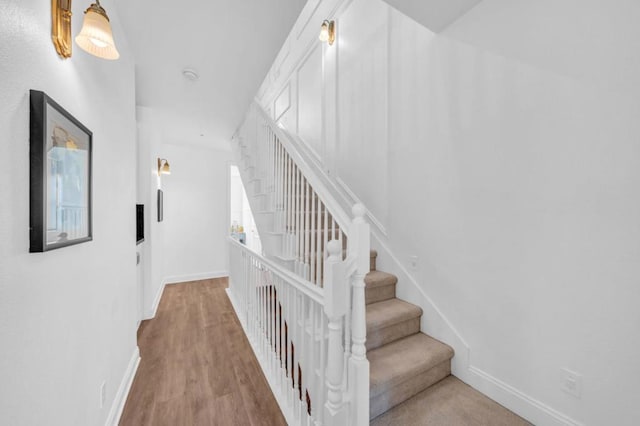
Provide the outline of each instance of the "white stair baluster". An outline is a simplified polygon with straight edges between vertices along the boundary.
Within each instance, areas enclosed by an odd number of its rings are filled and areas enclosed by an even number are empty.
[[[347,412],[345,407],[342,388],[343,378],[343,353],[342,336],[343,332],[342,325],[346,307],[344,303],[344,265],[341,261],[341,248],[338,241],[332,240],[327,244],[328,257],[325,263],[325,304],[324,309],[329,321],[328,328],[328,361],[326,379],[328,394],[324,409],[326,422],[330,426],[338,426],[347,424]]]

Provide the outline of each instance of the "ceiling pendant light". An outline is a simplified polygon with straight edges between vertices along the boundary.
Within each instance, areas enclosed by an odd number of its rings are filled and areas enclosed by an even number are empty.
[[[75,39],[78,46],[90,54],[103,59],[114,60],[119,58],[119,53],[116,48],[108,16],[104,8],[100,5],[100,1],[96,0],[86,11],[81,31]]]

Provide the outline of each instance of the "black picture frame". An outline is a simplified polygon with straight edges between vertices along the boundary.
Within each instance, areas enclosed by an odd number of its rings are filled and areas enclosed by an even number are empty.
[[[136,204],[136,245],[140,244],[145,241],[144,230],[144,204]]]
[[[30,253],[44,252],[90,241],[93,239],[92,230],[92,159],[93,133],[85,126],[44,92],[31,89],[30,94]]]
[[[163,192],[160,188],[157,191],[157,221],[162,223],[163,219]]]

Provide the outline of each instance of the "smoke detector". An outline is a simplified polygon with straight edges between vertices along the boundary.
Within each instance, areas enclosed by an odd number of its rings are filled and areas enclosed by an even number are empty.
[[[198,73],[193,69],[189,68],[185,68],[182,72],[183,75],[187,80],[192,81],[196,81],[200,78],[199,77]]]

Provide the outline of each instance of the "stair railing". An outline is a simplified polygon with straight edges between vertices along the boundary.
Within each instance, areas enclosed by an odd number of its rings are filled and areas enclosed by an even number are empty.
[[[369,270],[370,230],[365,218],[366,210],[362,205],[355,205],[349,213],[341,207],[299,152],[291,138],[257,104],[253,104],[234,138],[234,150],[261,236],[264,256],[254,252],[234,241],[230,241],[230,296],[276,397],[289,424],[344,425],[364,425],[369,423],[369,364],[366,357],[365,276]]]

